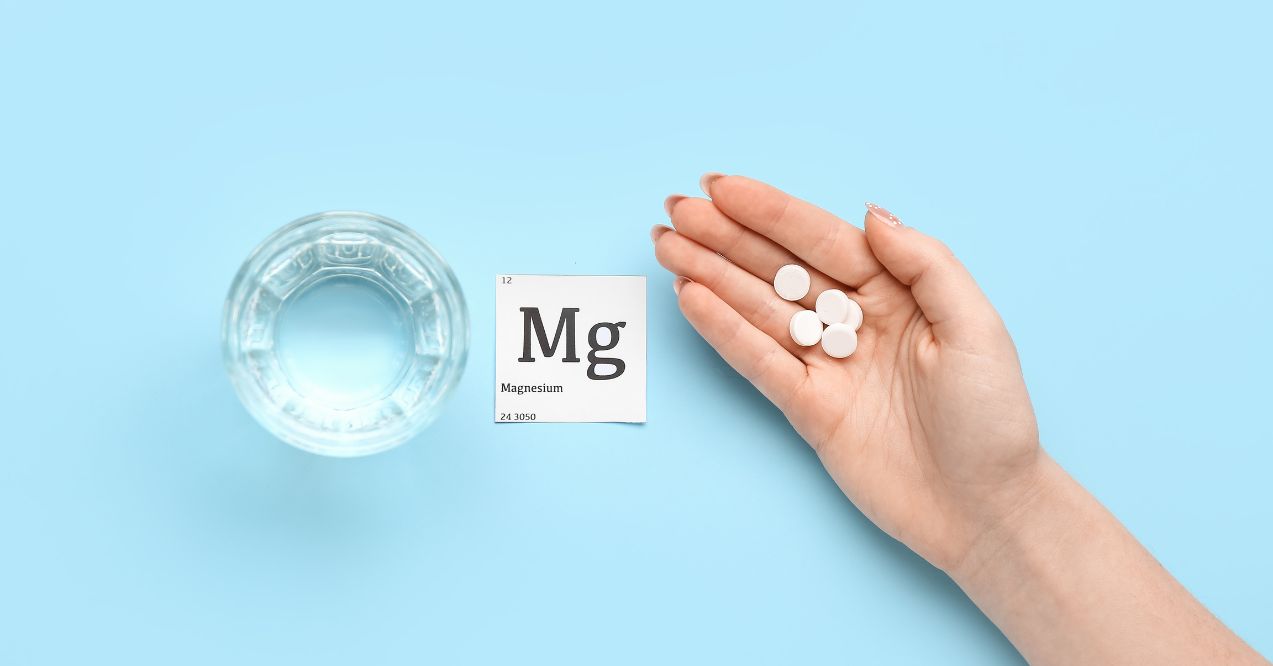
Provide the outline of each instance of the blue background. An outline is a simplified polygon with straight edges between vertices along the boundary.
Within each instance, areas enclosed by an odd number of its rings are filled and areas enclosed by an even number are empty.
[[[646,237],[667,193],[692,191],[703,170],[751,174],[858,221],[867,198],[947,241],[982,281],[1018,341],[1046,445],[1205,603],[1260,651],[1273,654],[1272,496],[1269,397],[1273,226],[1269,217],[1271,13],[1266,3],[895,4],[769,6],[656,4],[544,6],[218,3],[214,5],[6,3],[0,11],[0,166],[5,264],[0,505],[0,663],[810,663],[1018,663],[1012,647],[946,577],[874,528],[848,503],[776,411],[733,374],[682,320]],[[449,259],[466,288],[475,326],[468,372],[439,422],[410,444],[364,460],[322,459],[276,442],[239,406],[218,357],[221,302],[240,261],[276,226],[321,209],[367,209],[416,227]],[[492,278],[497,272],[650,274],[649,424],[496,426],[492,422]]]

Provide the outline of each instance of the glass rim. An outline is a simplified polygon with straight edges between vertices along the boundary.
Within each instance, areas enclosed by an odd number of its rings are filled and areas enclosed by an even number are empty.
[[[466,301],[460,284],[448,262],[417,232],[396,220],[365,211],[333,210],[307,215],[281,226],[256,245],[237,271],[225,298],[222,317],[222,358],[238,398],[255,420],[276,437],[300,449],[327,456],[348,457],[368,455],[395,447],[417,435],[437,417],[441,406],[462,377],[468,354],[470,327]],[[313,232],[323,233],[322,225],[330,225],[330,232],[363,231],[359,225],[388,233],[376,236],[378,241],[405,253],[421,263],[432,279],[440,301],[433,309],[444,322],[447,335],[446,351],[439,355],[440,376],[429,390],[429,397],[416,405],[388,429],[355,433],[325,430],[306,424],[286,413],[251,375],[245,361],[238,326],[252,296],[264,288],[264,273],[274,259],[294,246],[301,246],[314,241]],[[280,310],[299,290],[293,290],[279,297]],[[278,311],[269,316],[271,321],[278,317]]]

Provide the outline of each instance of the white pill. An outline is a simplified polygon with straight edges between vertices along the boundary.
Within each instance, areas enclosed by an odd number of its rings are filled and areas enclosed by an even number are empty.
[[[861,306],[854,299],[848,299],[848,311],[842,323],[852,327],[855,331],[861,328],[864,316]]]
[[[839,323],[828,326],[822,333],[821,339],[822,347],[827,354],[834,358],[844,358],[850,356],[856,351],[858,340],[855,329],[844,323]]]
[[[793,315],[790,321],[789,329],[792,339],[799,345],[808,347],[817,344],[823,333],[823,325],[814,311],[802,310]]]
[[[824,324],[842,323],[848,311],[848,296],[843,292],[837,289],[832,289],[821,292],[816,300],[815,310]]]
[[[774,279],[774,287],[779,296],[788,301],[797,301],[807,296],[810,286],[810,277],[807,271],[799,265],[790,264],[784,266],[779,269]]]
[[[857,330],[862,324],[862,311],[859,305],[840,290],[833,289],[824,291],[818,296],[815,307],[821,321],[826,324],[845,323]]]

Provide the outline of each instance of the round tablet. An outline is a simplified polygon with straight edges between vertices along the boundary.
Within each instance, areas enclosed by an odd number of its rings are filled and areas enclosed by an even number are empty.
[[[843,323],[848,312],[850,299],[844,292],[837,289],[824,290],[817,298],[815,309],[821,321],[826,324]]]
[[[774,279],[774,287],[779,296],[788,301],[797,301],[807,296],[810,286],[810,277],[807,271],[799,265],[790,264],[784,266],[779,269]]]
[[[847,313],[841,322],[853,328],[855,331],[861,328],[863,321],[863,311],[860,305],[854,299],[847,299]]]
[[[816,300],[815,309],[821,321],[827,325],[839,323],[845,323],[857,330],[861,326],[863,318],[861,307],[843,292],[837,289],[831,289],[821,293]]]
[[[842,323],[829,325],[823,332],[821,338],[822,347],[827,354],[834,358],[844,358],[853,354],[856,350],[858,341],[856,332],[850,325]]]
[[[814,311],[802,310],[793,315],[790,321],[789,329],[792,339],[799,345],[808,347],[817,344],[823,333],[823,325]]]

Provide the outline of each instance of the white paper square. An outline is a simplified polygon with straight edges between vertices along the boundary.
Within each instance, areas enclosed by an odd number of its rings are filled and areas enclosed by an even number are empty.
[[[495,422],[646,422],[646,278],[640,276],[497,275],[496,279]],[[611,346],[611,332],[618,332],[618,341]]]

